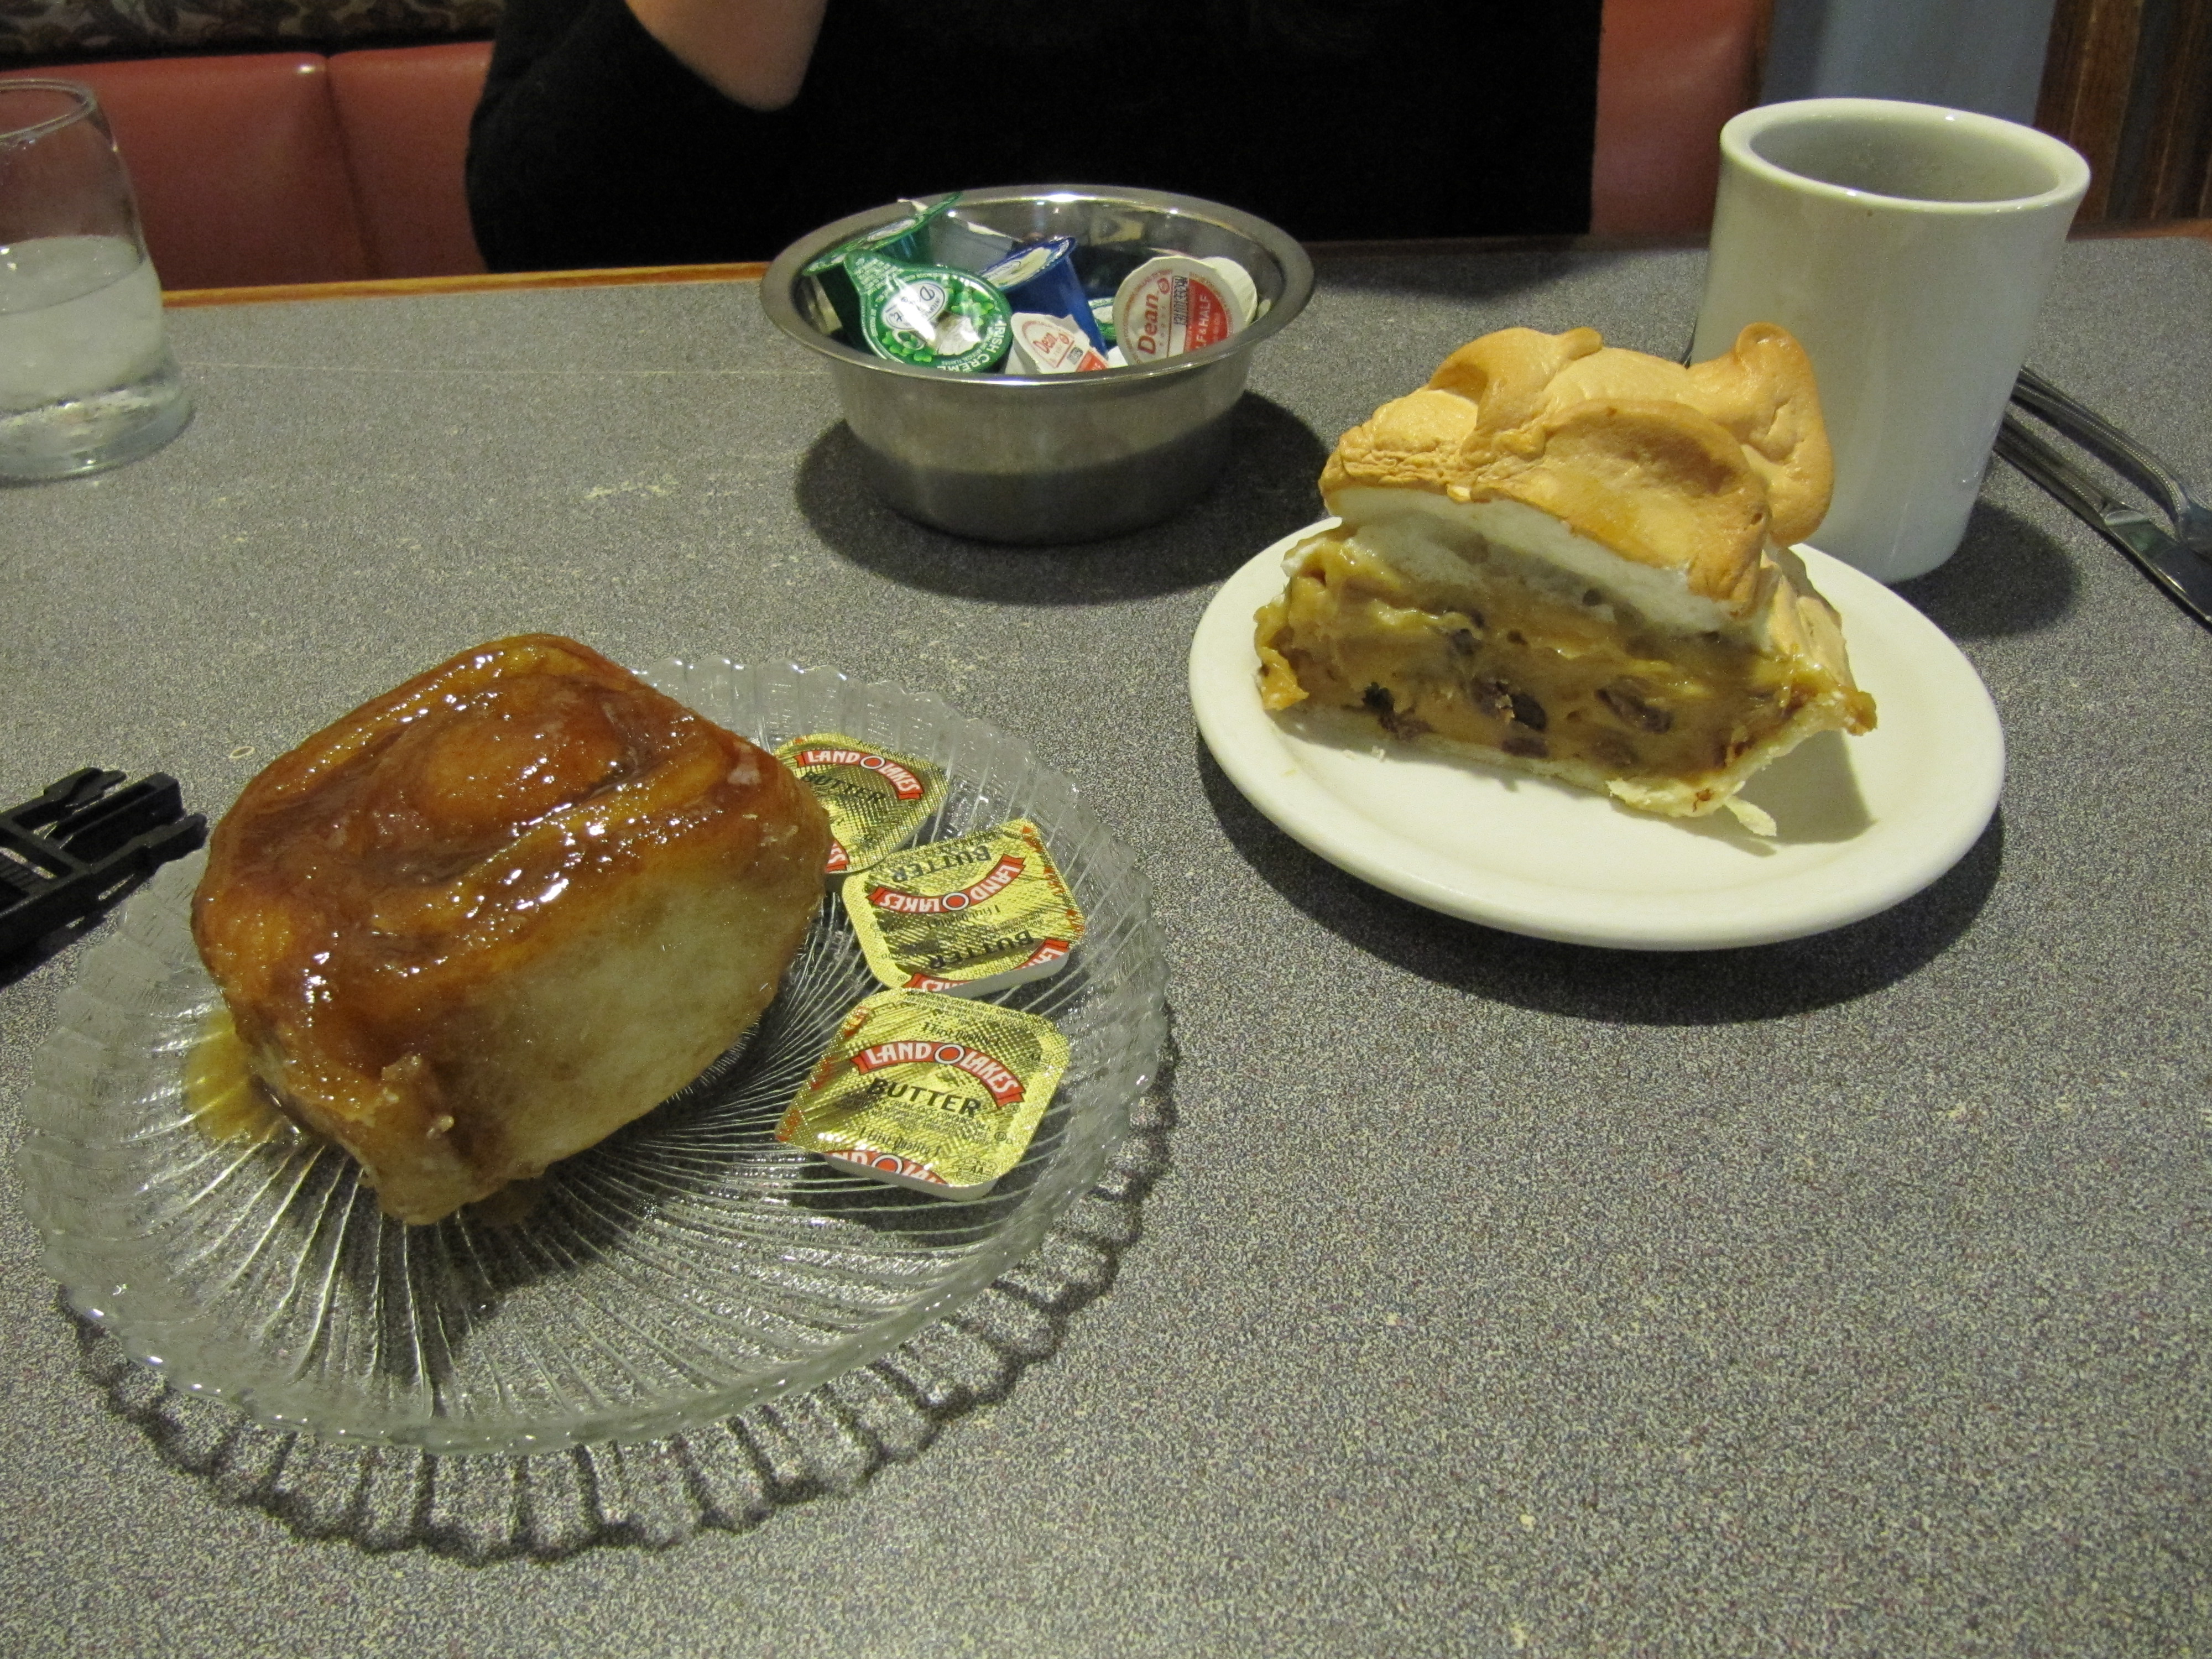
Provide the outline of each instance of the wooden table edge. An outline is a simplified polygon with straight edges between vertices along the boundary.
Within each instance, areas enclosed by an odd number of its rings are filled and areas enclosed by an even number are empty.
[[[720,264],[380,279],[167,290],[162,297],[166,307],[178,308],[270,302],[427,295],[537,289],[758,280],[769,268],[763,261]]]
[[[758,281],[769,267],[762,261],[403,278],[172,290],[164,293],[164,305],[177,308],[258,303],[671,283]],[[1565,252],[1627,252],[1702,247],[1705,239],[1676,237],[1598,237],[1584,235],[1322,243],[1308,245],[1316,259],[1382,256],[1438,255],[1534,251]],[[2076,240],[2185,236],[2212,241],[2212,218],[2142,223],[2096,223],[2075,228]]]

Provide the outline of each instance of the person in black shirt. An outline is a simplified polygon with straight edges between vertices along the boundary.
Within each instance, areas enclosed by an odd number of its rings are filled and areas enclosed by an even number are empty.
[[[495,270],[763,259],[812,228],[853,211],[945,190],[1014,183],[1085,183],[1166,190],[1226,201],[1310,240],[1580,232],[1587,228],[1601,0],[1510,5],[1482,0],[1141,0],[1089,8],[1018,0],[507,0],[469,150],[470,206],[480,248]]]

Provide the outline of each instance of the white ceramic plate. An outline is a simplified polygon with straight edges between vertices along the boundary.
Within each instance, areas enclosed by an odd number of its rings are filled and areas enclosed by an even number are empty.
[[[1946,872],[1980,836],[1996,805],[2005,766],[2002,726],[1980,678],[1945,634],[1888,588],[1809,547],[1800,550],[1818,587],[1842,611],[1856,678],[1878,702],[1879,728],[1859,738],[1824,732],[1758,775],[1742,795],[1771,813],[1780,828],[1772,839],[1753,836],[1728,816],[1670,821],[1632,812],[1604,797],[1532,776],[1388,742],[1360,717],[1322,710],[1270,715],[1258,700],[1253,613],[1284,588],[1284,556],[1327,520],[1274,544],[1232,575],[1209,605],[1194,639],[1189,665],[1191,696],[1206,743],[1232,781],[1262,813],[1307,848],[1357,877],[1423,906],[1512,932],[1577,944],[1648,950],[1700,950],[1762,944],[1833,929],[1896,905]]]

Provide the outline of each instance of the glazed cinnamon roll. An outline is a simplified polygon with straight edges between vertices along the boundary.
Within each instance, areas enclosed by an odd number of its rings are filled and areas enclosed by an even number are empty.
[[[358,1158],[387,1214],[428,1223],[595,1143],[683,1086],[741,1036],[770,1000],[818,905],[830,833],[822,808],[773,756],[685,708],[586,647],[552,635],[524,635],[470,650],[355,710],[272,763],[252,781],[214,833],[191,919],[201,953],[228,1003],[254,1075],[289,1113]]]

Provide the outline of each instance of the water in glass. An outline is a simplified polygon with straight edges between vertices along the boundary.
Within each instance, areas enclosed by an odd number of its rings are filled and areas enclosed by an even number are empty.
[[[0,84],[0,480],[23,481],[66,477],[133,460],[167,442],[189,420],[192,407],[166,342],[160,283],[146,255],[127,179],[91,92],[72,82],[22,80]]]

